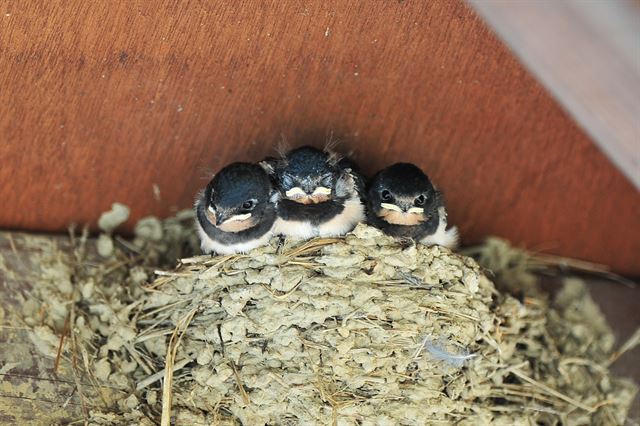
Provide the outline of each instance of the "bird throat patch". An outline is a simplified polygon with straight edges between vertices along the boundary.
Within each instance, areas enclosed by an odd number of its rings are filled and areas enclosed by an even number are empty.
[[[377,216],[383,220],[391,224],[398,225],[412,226],[417,225],[425,221],[426,217],[422,214],[410,213],[406,213],[394,210],[383,208],[377,211]]]
[[[305,193],[302,189],[298,187],[294,187],[285,193],[286,197],[292,201],[302,204],[308,205],[309,204],[317,204],[325,202],[331,200],[331,194],[332,192],[330,188],[322,187],[317,187],[311,195]]]
[[[208,221],[213,225],[219,229],[224,232],[228,232],[233,233],[240,232],[248,229],[252,227],[256,224],[255,218],[251,217],[251,215],[234,216],[220,224],[218,224],[215,214],[211,210],[207,209],[205,213]]]
[[[249,215],[246,218],[244,214],[242,217],[238,216],[234,216],[217,226],[221,231],[234,233],[243,231],[253,227],[256,223],[255,219]]]

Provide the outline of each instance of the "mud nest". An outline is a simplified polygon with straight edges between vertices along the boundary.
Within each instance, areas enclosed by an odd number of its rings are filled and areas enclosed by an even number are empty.
[[[88,424],[299,425],[544,424],[622,424],[637,388],[629,381],[612,377],[607,371],[614,345],[613,335],[581,282],[570,279],[554,299],[532,295],[520,300],[498,291],[474,260],[439,247],[429,247],[388,238],[375,229],[362,224],[344,238],[304,241],[273,240],[271,244],[247,255],[186,257],[174,268],[154,269],[195,247],[188,213],[164,222],[149,218],[138,227],[136,239],[128,242],[105,234],[99,240],[100,261],[87,261],[85,240],[79,241],[74,260],[51,254],[42,257],[46,279],[36,285],[24,307],[25,321],[32,328],[31,337],[41,352],[65,365],[91,384],[80,388]]]

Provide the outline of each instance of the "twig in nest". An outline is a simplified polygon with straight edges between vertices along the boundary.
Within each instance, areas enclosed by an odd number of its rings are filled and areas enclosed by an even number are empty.
[[[163,369],[154,374],[151,375],[138,383],[136,387],[136,391],[139,391],[147,387],[157,381],[163,378],[165,374],[165,369]],[[179,370],[185,367],[191,360],[187,359],[183,359],[177,363],[173,366],[173,371],[174,373]]]
[[[419,278],[409,272],[401,271],[399,271],[399,274],[405,282],[413,286],[420,287],[425,287],[425,284],[422,279]]]
[[[288,291],[278,295],[275,291],[271,290],[270,286],[262,284],[263,288],[270,293],[270,297],[274,299],[275,300],[284,300],[286,299],[302,284],[303,280],[301,277],[298,282]]]
[[[513,396],[522,397],[528,400],[532,399],[538,401],[546,403],[555,407],[558,405],[558,401],[542,393],[533,392],[528,389],[525,391],[517,390],[504,387],[501,388],[497,387],[493,389],[493,396],[498,397]]]
[[[162,403],[161,426],[170,426],[172,392],[173,371],[176,353],[179,345],[191,321],[195,315],[198,308],[193,308],[178,322],[170,339],[168,347],[165,365],[162,398]]]
[[[284,253],[284,255],[291,258],[305,254],[315,251],[324,246],[340,241],[340,239],[334,238],[318,238],[306,242],[288,252]]]
[[[640,344],[640,326],[625,343],[616,351],[611,355],[608,361],[608,365],[610,365],[618,359],[626,352],[634,348]]]
[[[9,232],[6,234],[10,244],[10,246],[14,255],[18,256],[18,252],[13,238],[12,233]]]
[[[88,238],[89,232],[87,224],[83,227],[79,243],[76,239],[76,224],[72,224],[68,227],[69,239],[70,243],[76,262],[79,263],[83,260],[85,253],[86,242]]]
[[[234,362],[231,360],[229,360],[232,367],[237,384],[238,387],[241,394],[246,405],[250,405],[250,400],[248,395],[246,392],[242,383],[241,378],[237,369]]]
[[[450,318],[455,317],[463,318],[464,319],[475,322],[480,322],[479,318],[459,312],[448,310],[444,306],[434,305],[430,308],[424,305],[420,305],[426,312],[430,312],[434,313],[441,314]]]
[[[70,403],[73,396],[77,390],[77,387],[74,387],[72,391],[67,398],[62,406],[62,408],[66,408],[69,403]]]
[[[88,413],[85,401],[85,397],[82,390],[82,385],[78,376],[77,369],[77,344],[74,331],[70,328],[70,339],[72,355],[72,370],[75,383],[81,403],[82,410],[84,422],[85,425],[88,425]],[[69,315],[70,321],[75,323],[75,310],[73,304],[70,309]]]
[[[136,349],[135,346],[129,343],[125,343],[124,346],[138,365],[140,365],[143,370],[148,374],[152,374],[152,370],[151,369],[146,363],[146,361],[141,358]]]
[[[180,263],[184,265],[189,265],[194,264],[198,266],[218,266],[227,261],[233,258],[236,258],[243,255],[234,254],[234,255],[221,256],[217,256],[213,257],[210,255],[203,255],[180,259]]]
[[[322,264],[309,262],[297,261],[289,261],[288,260],[287,265],[294,265],[301,266],[307,268],[315,268],[321,265]]]
[[[529,383],[539,388],[549,394],[577,407],[590,413],[596,410],[595,408],[586,405],[581,402],[576,400],[557,391],[529,377],[523,373],[516,369],[511,369],[512,373]]]
[[[119,243],[119,244],[130,252],[135,253],[133,254],[141,255],[143,254],[141,250],[133,244],[123,238],[119,236],[114,236],[114,241]]]
[[[593,361],[586,359],[573,357],[571,358],[566,358],[561,360],[558,365],[558,369],[562,375],[568,378],[568,373],[565,368],[565,366],[570,365],[578,365],[588,367],[594,370],[603,375],[607,375],[608,373],[605,367],[602,366]]]
[[[90,382],[90,386],[91,386],[96,390],[102,401],[105,407],[109,406],[108,398],[104,395],[104,386],[100,386],[93,372],[94,370],[90,368],[89,359],[89,355],[87,350],[84,345],[80,345],[79,348],[82,356],[83,364],[84,368]]]
[[[186,258],[183,258],[179,259],[179,262],[184,265],[195,264],[200,265],[204,265],[213,260],[210,255],[197,255],[199,256],[194,256]]]
[[[64,343],[65,336],[69,333],[69,329],[70,317],[71,313],[69,312],[65,320],[62,333],[60,339],[56,356],[54,364],[53,372],[54,376],[57,372],[61,358],[62,350]]]
[[[191,277],[192,275],[193,274],[181,272],[174,272],[158,270],[154,270],[154,274],[159,276],[176,277]]]
[[[374,297],[369,297],[362,303],[345,316],[343,318],[341,324],[342,327],[346,327],[347,321],[352,318],[368,303],[374,299]]]
[[[631,287],[635,287],[635,283],[610,271],[609,267],[605,265],[582,260],[559,256],[540,252],[541,250],[529,251],[513,246],[506,241],[496,238],[489,238],[482,245],[466,248],[459,251],[463,254],[476,258],[479,264],[497,274],[512,269],[519,269],[523,272],[534,273],[547,273],[554,269],[563,270],[569,270],[604,277]]]

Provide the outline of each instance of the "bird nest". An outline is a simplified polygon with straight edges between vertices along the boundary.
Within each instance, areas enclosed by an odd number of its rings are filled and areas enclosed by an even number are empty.
[[[35,287],[25,307],[26,322],[34,328],[30,336],[42,353],[70,365],[93,385],[80,388],[88,424],[265,425],[310,425],[533,424],[622,424],[636,389],[630,382],[610,376],[607,367],[613,344],[612,334],[582,285],[571,280],[552,302],[541,296],[520,300],[499,292],[474,260],[437,246],[431,247],[395,240],[364,224],[343,238],[303,241],[273,240],[271,244],[247,254],[220,257],[202,256],[183,258],[175,269],[149,270],[178,247],[193,244],[184,222],[148,220],[140,228],[134,242],[102,237],[103,264],[68,267],[66,274],[74,279],[54,279]],[[591,312],[576,310],[577,306],[591,308]]]

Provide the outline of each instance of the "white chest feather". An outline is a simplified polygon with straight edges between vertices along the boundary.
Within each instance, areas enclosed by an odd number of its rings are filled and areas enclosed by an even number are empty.
[[[276,234],[281,234],[286,236],[295,238],[300,239],[308,239],[316,236],[316,231],[314,226],[307,221],[299,221],[278,219],[274,230]]]
[[[459,241],[459,235],[457,227],[453,227],[447,230],[447,215],[444,207],[440,207],[439,212],[439,220],[438,227],[434,233],[423,238],[420,242],[426,245],[438,245],[452,249],[456,248]]]
[[[344,210],[338,215],[332,219],[318,226],[318,236],[323,236],[323,237],[343,235],[352,230],[359,223],[365,220],[364,207],[358,198],[352,198],[345,202]]]
[[[201,248],[204,253],[214,253],[222,255],[226,255],[238,253],[246,253],[255,248],[266,245],[273,235],[273,229],[258,238],[248,241],[231,244],[223,244],[209,237],[200,224],[196,222],[198,232],[201,242]]]
[[[290,237],[304,239],[316,237],[326,237],[343,235],[352,230],[359,223],[365,220],[364,207],[357,196],[346,201],[344,208],[341,213],[328,221],[316,226],[307,221],[296,221],[279,219],[275,228],[275,232]]]

